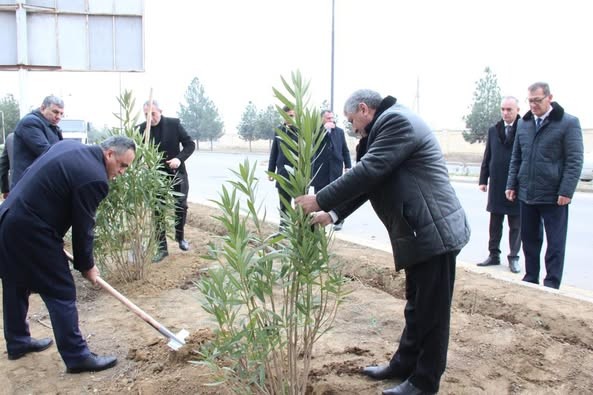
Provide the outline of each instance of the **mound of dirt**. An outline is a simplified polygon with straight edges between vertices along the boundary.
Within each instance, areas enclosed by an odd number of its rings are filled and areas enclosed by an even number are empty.
[[[146,280],[133,283],[112,285],[173,332],[185,329],[190,333],[185,346],[176,352],[168,349],[166,339],[109,295],[77,277],[80,324],[92,351],[102,354],[115,354],[120,361],[115,368],[103,372],[68,375],[55,347],[14,361],[0,358],[0,394],[80,394],[93,393],[116,394],[230,394],[233,390],[224,386],[210,386],[215,380],[207,366],[199,364],[199,346],[211,338],[215,323],[201,308],[195,283],[209,263],[204,259],[207,243],[223,233],[223,229],[212,217],[216,209],[192,204],[186,234],[191,244],[190,252],[178,251],[171,242],[170,256],[161,263],[149,266]],[[448,366],[441,385],[441,394],[593,394],[593,307],[591,303],[538,289],[498,280],[459,268],[455,290]],[[377,382],[360,375],[361,368],[369,364],[384,363],[391,357],[403,328],[404,274],[394,272],[391,254],[336,240],[331,246],[334,259],[342,264],[349,280],[348,289],[350,293],[339,311],[334,327],[320,339],[315,348],[308,394],[379,394],[383,388],[394,386],[398,381]],[[53,336],[45,307],[37,295],[31,295],[29,314],[31,331],[34,337]]]

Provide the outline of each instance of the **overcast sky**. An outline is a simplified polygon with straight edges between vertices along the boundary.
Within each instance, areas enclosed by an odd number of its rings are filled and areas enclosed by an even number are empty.
[[[360,88],[373,88],[383,95],[392,94],[403,104],[415,109],[436,129],[456,129],[464,127],[462,117],[469,112],[475,82],[481,77],[486,66],[490,66],[497,76],[503,95],[516,95],[521,101],[521,114],[527,110],[526,87],[539,79],[549,83],[555,99],[570,113],[579,117],[583,127],[593,128],[593,60],[589,43],[593,35],[587,1],[524,0],[520,1],[423,0],[409,1],[385,0],[335,0],[335,111],[341,115],[344,101],[351,92]],[[183,94],[193,77],[198,77],[221,113],[227,133],[234,133],[242,112],[250,100],[261,108],[276,103],[272,95],[272,86],[280,87],[280,75],[289,76],[291,71],[299,69],[305,78],[310,80],[313,104],[330,99],[331,0],[218,0],[214,1],[146,0],[145,5],[145,73],[101,73],[29,72],[27,80],[30,105],[38,105],[46,94],[54,93],[65,97],[67,117],[87,119],[100,127],[106,123],[117,124],[111,113],[117,110],[115,98],[121,88],[134,90],[139,104],[147,99],[150,87],[163,106],[164,115],[176,116]],[[8,93],[19,94],[19,80],[17,72],[0,72],[0,96]]]

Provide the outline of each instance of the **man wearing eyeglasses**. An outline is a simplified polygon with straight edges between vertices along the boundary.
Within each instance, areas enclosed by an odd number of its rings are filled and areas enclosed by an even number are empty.
[[[505,194],[510,201],[518,199],[520,203],[521,231],[526,272],[523,281],[539,284],[540,258],[544,229],[546,234],[547,248],[545,256],[546,274],[544,280],[544,286],[558,289],[562,280],[567,232],[568,208],[579,180],[583,162],[583,141],[579,119],[566,113],[558,103],[552,101],[549,85],[544,82],[537,82],[528,87],[528,101],[530,109],[518,123]]]

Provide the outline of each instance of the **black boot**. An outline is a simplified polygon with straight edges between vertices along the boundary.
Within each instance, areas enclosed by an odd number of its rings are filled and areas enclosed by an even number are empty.
[[[500,258],[498,255],[490,255],[486,260],[482,262],[477,264],[477,266],[482,267],[488,266],[501,265]]]

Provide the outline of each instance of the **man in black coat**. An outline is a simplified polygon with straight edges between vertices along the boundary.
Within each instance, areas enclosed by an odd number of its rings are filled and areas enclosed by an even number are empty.
[[[61,129],[57,126],[64,114],[64,104],[61,98],[50,95],[44,99],[40,108],[33,111],[21,119],[17,124],[15,128],[14,137],[12,172],[11,189],[20,180],[24,172],[33,162],[36,159],[52,145],[63,139]]]
[[[487,210],[490,214],[489,235],[489,257],[484,261],[476,265],[479,266],[500,265],[500,242],[502,237],[504,217],[506,214],[509,228],[509,250],[508,260],[510,272],[520,273],[518,253],[521,245],[520,230],[520,219],[518,202],[509,201],[505,196],[506,184],[516,129],[519,118],[519,110],[518,101],[515,97],[507,96],[501,100],[502,119],[488,130],[486,145],[479,178],[479,189],[484,192],[488,192]]]
[[[470,231],[465,214],[450,182],[445,161],[435,136],[423,120],[411,111],[396,103],[396,99],[390,96],[383,98],[373,90],[358,90],[345,102],[344,113],[356,132],[363,137],[367,136],[366,146],[359,149],[360,160],[352,169],[314,195],[299,196],[294,200],[308,213],[317,212],[311,222],[326,225],[331,223],[334,216],[340,219],[346,217],[368,200],[387,229],[392,244],[396,270],[404,269],[406,274],[406,305],[404,313],[406,323],[397,350],[388,365],[365,367],[363,373],[375,379],[399,378],[403,382],[396,387],[384,390],[383,395],[438,393],[441,376],[445,370],[448,347],[451,305],[455,275],[456,256],[469,239]]]
[[[562,278],[567,235],[569,206],[578,183],[583,164],[583,140],[581,126],[578,118],[569,114],[556,102],[552,102],[553,96],[547,83],[537,82],[528,87],[528,99],[530,110],[519,120],[508,174],[506,196],[510,201],[519,200],[521,221],[521,236],[525,261],[525,274],[523,281],[539,284],[540,270],[540,259],[544,230],[546,235],[547,247],[545,258],[546,275],[544,279],[544,286],[559,289]]]
[[[268,172],[272,173],[276,173],[288,179],[289,175],[286,167],[292,167],[292,165],[287,158],[283,151],[282,147],[288,148],[275,132],[268,163]],[[287,209],[292,203],[293,198],[288,192],[284,190],[278,182],[276,182],[276,188],[278,189],[279,199],[279,205],[281,214],[280,225],[284,223],[283,219],[286,214]],[[298,141],[298,132],[295,126],[292,123],[286,122],[277,127],[285,133],[295,141]],[[286,106],[282,110],[291,118],[295,118],[295,111]],[[270,181],[274,180],[273,176],[269,176]]]
[[[325,130],[324,142],[319,152],[316,154],[313,165],[313,179],[311,184],[314,188],[314,192],[316,193],[329,184],[341,176],[343,172],[348,170],[352,167],[350,153],[346,141],[344,131],[335,125],[333,111],[325,110],[321,112],[323,127]],[[340,231],[343,225],[343,220],[334,224],[334,230]]]
[[[180,194],[175,196],[176,200],[175,213],[175,238],[181,250],[188,251],[189,245],[184,236],[184,227],[186,222],[188,209],[187,198],[189,190],[189,185],[185,162],[195,150],[195,144],[181,124],[179,119],[162,116],[162,111],[157,101],[152,100],[152,106],[149,100],[143,106],[146,118],[150,120],[150,138],[163,154],[162,164],[164,168],[171,176],[177,178],[172,190]],[[168,255],[168,250],[166,236],[166,228],[164,223],[158,223],[157,228],[157,234],[159,245],[159,253],[154,257],[153,262],[159,262]],[[138,126],[142,134],[146,128],[146,121]],[[149,108],[153,109],[149,115]]]
[[[4,324],[4,334],[9,360],[18,359],[31,352],[43,351],[53,343],[50,338],[37,340],[31,337],[27,321],[28,301],[30,293],[39,293],[48,310],[58,349],[69,373],[103,370],[114,366],[118,360],[114,357],[101,356],[91,353],[79,329],[75,284],[63,247],[65,234],[71,227],[74,268],[94,284],[100,275],[93,258],[93,250],[95,215],[99,203],[107,196],[109,188],[108,181],[124,172],[134,159],[135,147],[133,140],[120,136],[113,136],[98,146],[87,146],[75,141],[66,141],[56,144],[31,165],[0,207],[0,275],[2,279]]]

